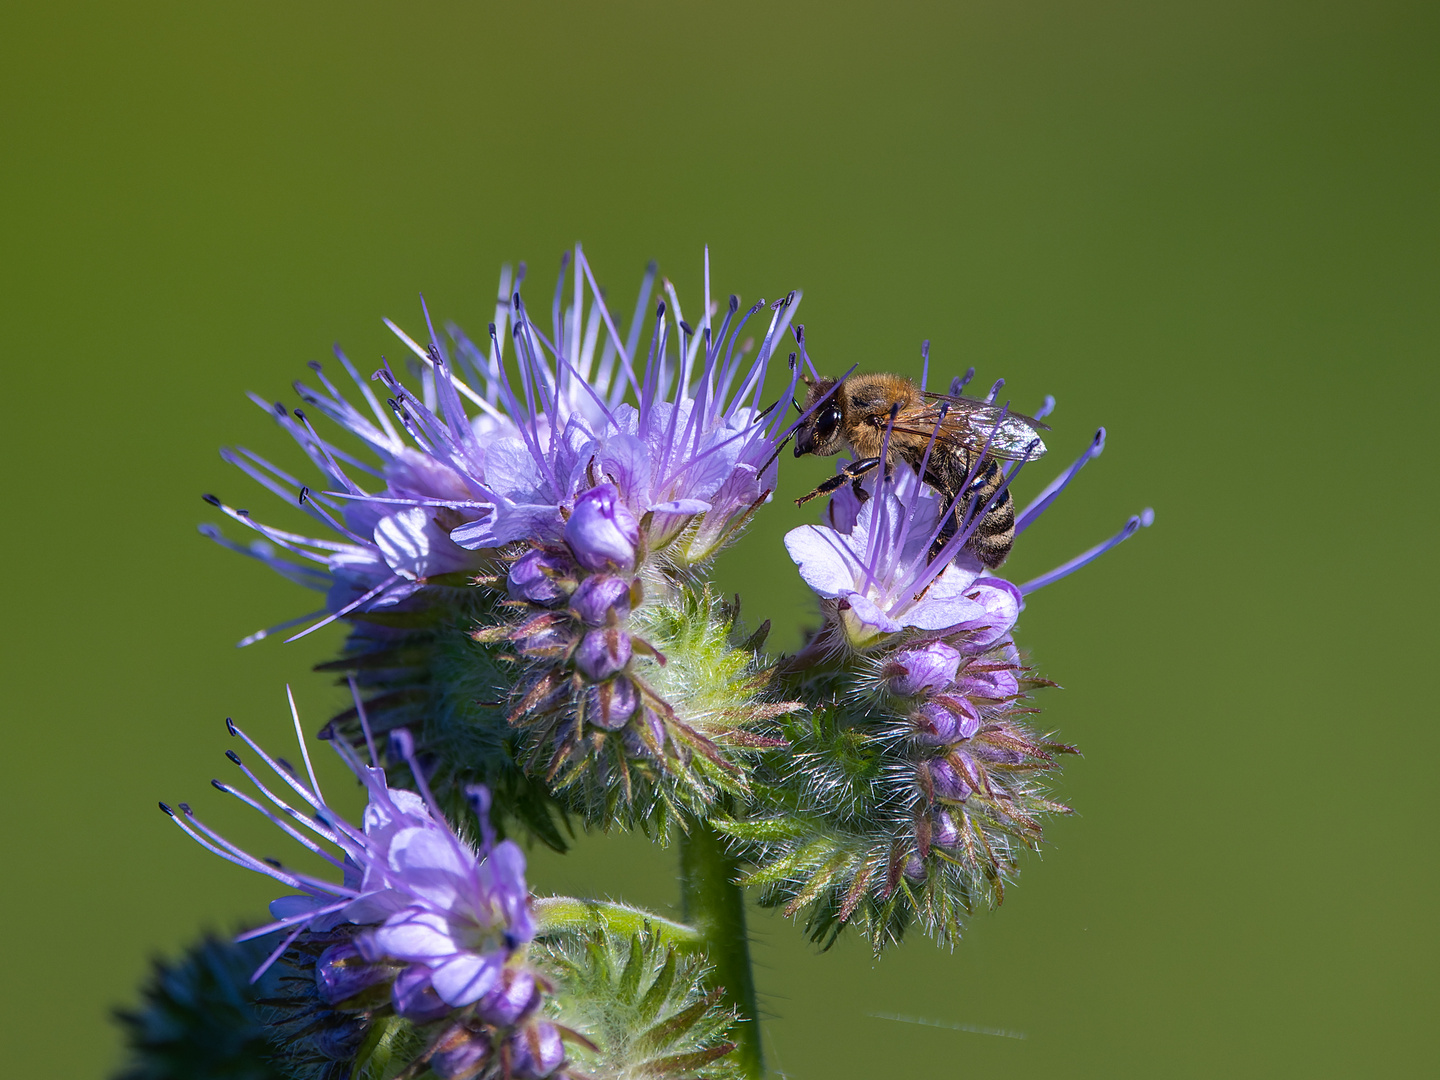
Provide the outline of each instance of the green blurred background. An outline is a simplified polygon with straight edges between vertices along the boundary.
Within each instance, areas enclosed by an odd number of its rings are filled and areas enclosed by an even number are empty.
[[[150,956],[259,914],[270,888],[194,848],[155,811],[155,800],[189,798],[229,825],[206,781],[223,767],[225,714],[283,744],[287,679],[314,729],[338,696],[310,667],[337,648],[340,632],[236,651],[241,635],[305,609],[312,596],[197,538],[204,490],[283,519],[283,511],[215,455],[236,440],[293,462],[245,389],[276,397],[338,338],[364,367],[394,349],[380,316],[417,326],[419,289],[437,312],[483,333],[501,260],[530,260],[532,300],[547,298],[560,252],[578,239],[623,307],[652,256],[696,309],[703,244],[711,245],[717,292],[770,297],[799,286],[814,353],[826,367],[914,370],[926,336],[941,378],[974,364],[1025,409],[1055,393],[1054,468],[1106,423],[1109,449],[1013,556],[1017,581],[1050,567],[1153,504],[1157,525],[1083,573],[1034,597],[1020,628],[1038,663],[1067,689],[1046,695],[1047,721],[1087,754],[1068,766],[1061,793],[1080,810],[953,955],[918,937],[877,961],[854,940],[819,956],[777,915],[753,917],[770,1061],[787,1076],[1432,1076],[1436,1067],[1436,713],[1424,682],[1433,651],[1436,356],[1440,10],[1432,3],[832,3],[799,4],[19,4],[0,15],[0,329],[5,371],[5,760],[3,1018],[8,1076],[102,1076],[120,1060],[109,1008],[128,1002]],[[615,836],[532,862],[535,886],[619,895],[663,907],[675,899],[673,853]],[[777,498],[720,577],[793,645],[810,603],[778,539],[811,515]],[[784,496],[808,490],[829,465],[786,460]]]

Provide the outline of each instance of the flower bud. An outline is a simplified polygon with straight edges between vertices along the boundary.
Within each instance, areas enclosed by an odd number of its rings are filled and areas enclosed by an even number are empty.
[[[507,580],[507,592],[512,599],[528,601],[547,606],[553,605],[565,597],[566,591],[557,579],[564,579],[574,568],[561,556],[539,550],[532,550],[515,562],[511,567]]]
[[[926,873],[925,862],[917,855],[911,855],[905,862],[903,870],[905,876],[913,882],[919,882],[924,880]]]
[[[952,817],[948,811],[940,810],[933,819],[931,843],[936,846],[943,847],[954,847],[960,843],[960,835]]]
[[[555,1025],[546,1021],[536,1021],[511,1034],[509,1041],[511,1073],[517,1080],[539,1080],[550,1075],[563,1063],[565,1055],[561,1036]]]
[[[353,1058],[364,1040],[367,1030],[367,1025],[350,1018],[335,1022],[346,1014],[334,1013],[325,1021],[320,1022],[306,1037],[306,1043],[321,1055],[333,1061],[345,1061]]]
[[[960,652],[943,642],[934,641],[919,647],[899,652],[886,663],[883,673],[887,678],[890,691],[898,696],[914,696],[927,691],[943,689],[953,683],[960,661]]]
[[[513,1026],[537,1007],[541,1000],[541,992],[533,975],[525,969],[506,968],[502,973],[500,985],[484,995],[476,1002],[475,1009],[477,1017],[487,1023],[501,1027]]]
[[[980,727],[980,718],[978,712],[968,700],[945,694],[941,699],[933,699],[922,704],[913,715],[916,725],[916,736],[922,742],[934,745],[943,745],[972,738]]]
[[[630,582],[622,578],[598,573],[582,581],[570,598],[570,608],[581,620],[592,626],[603,626],[607,624],[609,612],[613,610],[623,619],[630,612]]]
[[[988,699],[1003,699],[1016,696],[1019,692],[1019,683],[1014,673],[1006,670],[968,672],[958,685],[958,691],[967,696]]]
[[[516,642],[516,647],[523,655],[535,657],[549,657],[563,654],[573,642],[573,637],[568,627],[559,625],[549,625],[525,636]]]
[[[606,628],[588,631],[574,654],[575,666],[591,681],[602,682],[624,669],[633,654],[629,635],[618,628]]]
[[[983,761],[1012,765],[1022,764],[1025,756],[1019,750],[1009,747],[998,746],[982,742],[978,742],[972,746],[975,757]]]
[[[417,1024],[424,1024],[438,1019],[451,1011],[451,1007],[442,1000],[432,986],[429,969],[422,965],[414,965],[404,969],[396,979],[392,988],[392,1005],[399,1015]]]
[[[612,484],[602,484],[585,492],[578,497],[573,510],[564,526],[564,537],[580,564],[590,570],[601,570],[612,566],[627,569],[633,569],[639,535],[638,522],[619,498],[617,489]]]
[[[934,792],[937,797],[958,801],[966,801],[972,792],[972,788],[961,776],[959,772],[951,762],[944,758],[937,758],[928,762],[929,775]]]
[[[318,992],[327,1002],[333,1005],[354,997],[370,987],[386,980],[391,970],[382,965],[368,963],[355,946],[349,943],[341,943],[325,949],[316,960],[315,973]]]
[[[585,697],[586,705],[585,719],[595,726],[611,732],[624,728],[634,713],[639,700],[639,696],[632,681],[619,677],[587,689]]]
[[[493,1046],[488,1035],[482,1031],[473,1031],[458,1025],[442,1036],[429,1060],[429,1068],[442,1080],[464,1077],[469,1078],[478,1075],[492,1056]]]
[[[651,738],[653,745],[647,743],[636,726],[630,727],[625,734],[625,747],[628,754],[633,757],[654,757],[658,751],[662,751],[666,740],[666,730],[665,723],[655,711],[647,707],[643,711],[643,723]]]

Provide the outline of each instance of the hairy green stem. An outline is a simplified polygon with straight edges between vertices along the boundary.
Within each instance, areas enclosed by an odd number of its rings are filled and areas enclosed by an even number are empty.
[[[724,988],[725,998],[738,1012],[733,1059],[746,1077],[759,1080],[764,1074],[757,1003],[746,926],[743,891],[737,883],[740,874],[735,860],[726,852],[722,838],[704,821],[692,820],[680,840],[680,860],[683,918],[703,935],[716,982]]]
[[[705,946],[703,935],[695,928],[625,904],[557,896],[538,898],[532,902],[539,935],[561,932],[573,933],[593,929],[601,929],[624,936],[650,931],[658,933],[668,945],[687,950]]]

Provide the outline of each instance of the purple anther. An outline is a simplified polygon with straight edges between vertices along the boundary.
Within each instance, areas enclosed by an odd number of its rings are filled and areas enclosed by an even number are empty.
[[[414,742],[412,734],[405,727],[398,727],[391,732],[389,738],[389,756],[393,759],[408,761],[414,756]]]

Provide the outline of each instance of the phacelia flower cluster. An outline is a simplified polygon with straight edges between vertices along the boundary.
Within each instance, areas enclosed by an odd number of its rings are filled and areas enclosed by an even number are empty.
[[[549,983],[526,963],[526,951],[536,929],[524,875],[524,856],[512,840],[496,843],[489,822],[489,791],[477,786],[469,792],[482,840],[478,849],[459,837],[435,804],[405,731],[396,731],[394,753],[411,766],[419,793],[389,788],[383,770],[363,763],[343,741],[330,742],[365,787],[368,797],[361,828],[347,822],[326,805],[295,717],[307,777],[302,778],[282,760],[273,758],[230,720],[226,725],[278,778],[281,788],[268,785],[233,751],[226,754],[253,786],[255,795],[217,779],[214,785],[262,814],[301,846],[340,873],[337,882],[250,855],[199,819],[187,804],[160,807],[202,847],[233,863],[264,874],[295,891],[271,902],[272,921],[241,936],[240,941],[282,933],[283,938],[256,972],[256,980],[283,955],[313,957],[314,1001],[304,1027],[325,1037],[307,1048],[320,1058],[352,1058],[370,1026],[398,1017],[424,1034],[424,1048],[416,1059],[444,1078],[476,1077],[504,1063],[506,1076],[538,1078],[556,1075],[566,1060],[562,1031],[542,1015]]]
[[[329,666],[353,671],[379,730],[408,723],[426,752],[505,741],[504,719],[534,733],[518,752],[533,773],[584,775],[597,762],[632,794],[631,763],[668,775],[678,770],[707,791],[739,773],[725,750],[736,720],[759,685],[751,653],[727,663],[737,675],[729,703],[687,716],[684,702],[662,692],[656,668],[677,660],[674,640],[655,640],[667,607],[679,606],[696,571],[734,537],[774,490],[779,448],[790,430],[781,401],[793,397],[797,375],[775,402],[762,400],[770,360],[792,324],[799,293],[742,308],[733,295],[724,311],[707,294],[696,326],[684,320],[674,288],[654,307],[647,354],[640,345],[655,279],[652,265],[623,338],[581,249],[562,261],[547,334],[533,318],[507,269],[486,349],[452,326],[448,349],[427,320],[428,346],[390,324],[414,358],[418,393],[386,363],[375,374],[390,414],[344,356],[339,357],[370,412],[352,405],[315,365],[321,389],[296,384],[303,401],[353,435],[378,465],[319,436],[305,412],[273,411],[325,476],[325,490],[314,492],[248,450],[226,454],[249,475],[337,531],[337,539],[308,537],[259,524],[250,514],[215,503],[263,538],[246,550],[294,580],[327,590],[327,609],[302,633],[341,617],[355,626],[345,659]],[[436,646],[437,627],[461,627],[483,625],[470,639],[481,647],[466,669],[452,645]],[[520,662],[521,678],[513,683],[490,662],[498,654]],[[769,309],[759,348],[746,332],[752,318]],[[484,773],[494,784],[509,752],[492,754]],[[360,737],[352,714],[342,729],[357,747]]]
[[[848,487],[840,488],[826,510],[826,524],[803,526],[787,534],[786,545],[803,578],[819,596],[825,623],[785,669],[798,694],[812,704],[812,721],[783,725],[788,750],[768,761],[766,777],[799,797],[802,813],[762,812],[724,827],[735,840],[747,842],[768,902],[783,905],[790,915],[807,908],[812,934],[823,940],[854,919],[864,926],[878,949],[914,921],[943,941],[957,940],[963,918],[979,902],[999,903],[1020,848],[1039,848],[1044,814],[1069,810],[1048,797],[1044,777],[1071,748],[1035,731],[1030,721],[1029,692],[1048,683],[1029,670],[1012,637],[1026,594],[1082,566],[1150,521],[1150,512],[1131,520],[1118,536],[1021,588],[989,572],[967,545],[975,514],[947,538],[945,525],[963,504],[934,491],[901,461],[868,481],[863,501]],[[1103,446],[1103,430],[1079,460],[1020,514],[1016,531],[1021,533]]]

